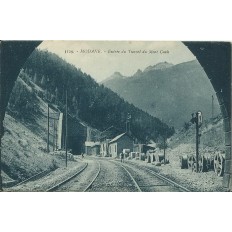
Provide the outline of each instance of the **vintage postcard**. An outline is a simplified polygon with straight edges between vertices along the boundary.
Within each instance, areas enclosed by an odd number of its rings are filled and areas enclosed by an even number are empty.
[[[45,192],[49,191],[68,192],[221,192],[232,190],[231,122],[231,42],[134,41],[0,41],[0,116],[0,190],[8,192]]]

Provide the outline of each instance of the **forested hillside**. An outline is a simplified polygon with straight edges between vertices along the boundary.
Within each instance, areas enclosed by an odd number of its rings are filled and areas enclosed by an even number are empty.
[[[103,130],[112,125],[125,132],[125,124],[128,113],[131,114],[131,133],[142,142],[145,142],[151,140],[156,140],[160,134],[167,134],[167,136],[171,136],[174,132],[174,128],[169,127],[158,119],[139,109],[125,101],[115,93],[109,89],[95,82],[92,77],[83,72],[79,69],[63,60],[56,55],[47,51],[35,50],[24,66],[23,71],[24,75],[36,84],[39,88],[34,88],[37,94],[44,99],[47,99],[51,102],[57,104],[61,110],[64,109],[66,89],[68,94],[68,105],[69,113],[79,118],[93,127],[99,130]],[[41,92],[40,88],[45,90]]]

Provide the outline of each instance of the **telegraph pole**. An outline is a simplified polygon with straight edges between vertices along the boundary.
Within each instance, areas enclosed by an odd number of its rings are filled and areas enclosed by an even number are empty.
[[[58,126],[56,122],[55,127],[55,151],[57,148],[57,126]]]
[[[199,170],[199,123],[198,116],[199,112],[197,112],[196,115],[196,172],[200,171]]]
[[[166,133],[163,138],[164,150],[164,164],[166,164],[166,156],[165,158],[166,154]]]
[[[50,128],[49,121],[49,116],[50,118],[49,113],[49,104],[48,102],[48,106],[47,117],[47,129],[48,127],[47,132],[47,151],[49,154],[49,126]]]
[[[65,161],[66,165],[67,168],[67,142],[68,130],[68,126],[67,128],[68,124],[67,121],[68,123],[67,117],[68,119],[68,113],[67,98],[67,88],[66,90],[66,126],[65,141],[65,159],[66,163]]]
[[[132,114],[128,113],[126,123],[126,131],[129,135],[130,133],[130,125],[131,115]]]
[[[56,130],[55,125],[55,119],[53,119],[53,151],[55,151],[55,141],[56,131],[55,128]]]
[[[128,120],[128,132],[130,135],[130,117]]]
[[[214,116],[214,96],[212,94],[212,119]]]

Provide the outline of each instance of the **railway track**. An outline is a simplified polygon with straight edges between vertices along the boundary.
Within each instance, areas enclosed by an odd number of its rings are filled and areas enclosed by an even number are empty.
[[[141,169],[145,170],[150,173],[154,176],[173,186],[177,188],[178,189],[179,189],[184,192],[192,192],[189,189],[170,179],[154,171],[149,168],[145,167],[142,167],[136,164],[134,165]],[[132,165],[133,165],[135,164],[130,163],[131,162],[127,162],[127,164]]]
[[[31,181],[34,181],[44,177],[48,175],[54,171],[47,170],[45,171],[43,171],[36,174],[29,178],[22,181],[18,183],[11,187],[16,187],[22,185]]]
[[[96,178],[90,188],[87,189],[87,191],[94,192],[130,192],[128,191],[137,192],[137,191],[141,192],[141,190],[137,183],[129,171],[118,163],[112,162],[108,159],[100,159],[101,161],[101,166],[102,168],[100,173],[99,178]]]
[[[99,175],[101,168],[100,162],[98,160],[98,166],[97,171],[93,176],[93,178],[91,178],[91,170],[92,171],[94,171],[90,169],[89,171],[86,169],[90,167],[89,163],[85,163],[87,164],[79,171],[70,177],[66,179],[52,187],[46,190],[46,192],[61,191],[69,191],[71,185],[72,188],[74,184],[75,185],[76,191],[86,192],[90,189],[92,185]],[[87,178],[85,176],[84,179],[87,184],[87,186],[80,183],[78,182],[84,182],[80,180],[83,176],[84,175],[88,175],[88,173],[90,176],[90,177]],[[75,179],[79,177],[80,181]],[[88,179],[91,179],[91,180],[89,183]],[[68,185],[68,189],[67,187]]]
[[[119,161],[113,161],[111,162],[118,163],[128,172],[128,174],[132,177],[134,184],[135,182],[137,187],[138,186],[139,191],[143,191],[140,189],[145,189],[151,187],[158,187],[162,189],[162,185],[164,190],[166,190],[165,189],[169,184],[169,186],[173,186],[176,190],[184,192],[189,192],[191,191],[178,183],[160,174],[159,174],[152,170],[148,168],[139,166],[140,165],[133,164],[129,162],[127,162],[123,164],[119,163]],[[148,186],[146,185],[139,184],[135,179],[131,173],[126,166],[127,165],[133,167],[131,168],[136,168],[136,169],[144,171],[148,173],[162,181],[163,183],[167,183],[165,184],[156,184]]]
[[[128,174],[132,180],[135,186],[139,192],[143,192],[142,191],[140,187],[130,172],[131,171],[127,171],[129,170],[124,166],[121,164],[120,165]]]
[[[58,191],[76,191],[80,192],[95,191],[136,191],[140,192],[147,191],[164,191],[162,192],[171,191],[178,191],[189,192],[190,190],[162,175],[149,168],[129,162],[122,163],[114,160],[103,161],[95,160],[90,160],[83,165],[79,171],[62,181],[57,180],[55,185],[44,190],[47,192]],[[17,185],[22,185],[28,182],[42,178],[49,175],[50,171],[45,171],[37,174],[17,184]],[[112,172],[111,177],[105,178],[109,171]],[[102,163],[104,172],[102,172],[101,161]],[[116,175],[114,170],[117,170]],[[110,162],[112,165],[108,166]],[[115,179],[115,175],[118,177]],[[121,169],[116,168],[117,166]],[[114,166],[112,166],[114,162]],[[100,172],[101,174],[99,178]]]
[[[152,170],[148,168],[146,168],[144,167],[145,170],[149,172],[153,175],[162,180],[165,182],[166,182],[175,187],[179,189],[184,192],[191,192],[190,190],[179,184],[174,181],[173,181],[166,177],[159,174]]]
[[[70,177],[57,184],[52,187],[51,187],[44,191],[49,192],[50,192],[58,190],[58,188],[70,181],[80,174],[87,168],[88,164],[89,163],[86,163],[83,168],[76,173]]]
[[[85,192],[89,190],[92,186],[92,185],[99,175],[101,170],[101,166],[99,160],[98,163],[98,169],[97,173],[92,180],[87,186],[84,190],[83,192]]]

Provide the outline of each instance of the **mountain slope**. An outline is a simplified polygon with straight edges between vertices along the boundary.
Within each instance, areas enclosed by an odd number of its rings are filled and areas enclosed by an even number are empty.
[[[149,66],[143,71],[146,72],[154,70],[161,70],[166,69],[174,66],[173,65],[173,64],[166,62],[159,62],[161,63],[156,63],[158,64],[151,66]]]
[[[216,99],[212,86],[201,66],[199,64],[197,60],[183,63],[177,65],[173,65],[168,63],[161,63],[147,68],[142,72],[137,73],[134,76],[122,79],[113,79],[104,81],[104,85],[120,95],[129,102],[152,115],[159,118],[162,118],[165,122],[178,128],[184,125],[184,122],[188,121],[191,117],[191,113],[200,110],[203,112],[204,117],[209,118],[211,115],[211,104],[212,95],[214,95],[214,99]],[[219,107],[215,100],[214,107],[215,115],[219,113]]]
[[[113,125],[120,130],[125,131],[125,123],[129,112],[132,116],[131,119],[131,131],[135,137],[144,142],[151,139],[155,140],[161,134],[165,132],[169,136],[173,134],[174,130],[163,123],[157,118],[151,116],[147,113],[126,102],[115,93],[102,85],[100,85],[93,80],[93,78],[79,70],[56,55],[45,51],[36,50],[26,62],[24,68],[25,73],[29,76],[31,81],[32,81],[46,91],[46,95],[42,96],[45,100],[47,98],[50,102],[58,104],[61,110],[64,110],[66,91],[67,89],[68,99],[68,103],[69,113],[84,121],[92,127],[102,131]],[[119,73],[115,73],[112,80],[123,79],[122,75]]]
[[[39,86],[34,86],[32,82],[29,81],[28,77],[24,72],[20,72],[19,76],[16,81],[11,94],[3,124],[4,126],[4,135],[2,139],[2,169],[4,174],[3,177],[3,183],[7,182],[9,178],[19,181],[32,176],[42,171],[50,171],[62,166],[64,162],[46,151],[47,145],[47,119],[46,115],[47,111],[47,104],[36,94],[35,89]],[[52,151],[52,139],[50,139],[50,148]],[[53,134],[53,131],[49,132]]]
[[[102,82],[103,83],[107,81],[118,79],[123,79],[127,77],[123,76],[120,72],[114,72],[113,74]]]

